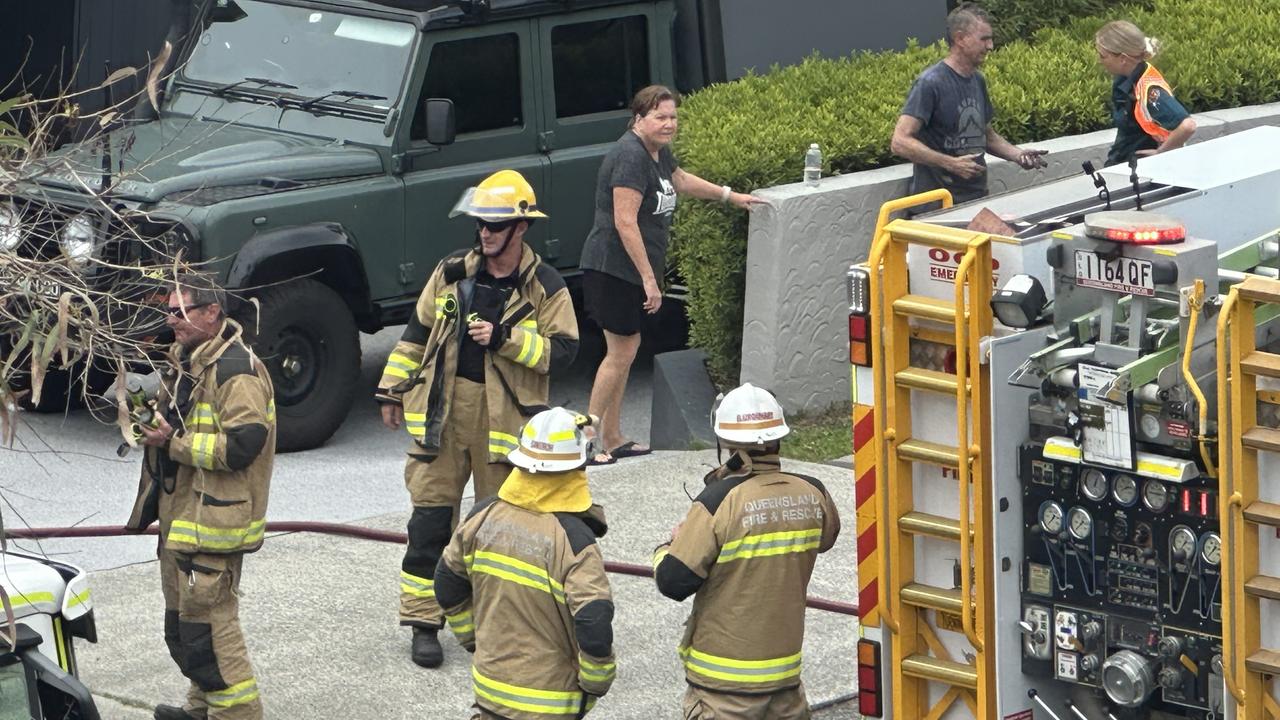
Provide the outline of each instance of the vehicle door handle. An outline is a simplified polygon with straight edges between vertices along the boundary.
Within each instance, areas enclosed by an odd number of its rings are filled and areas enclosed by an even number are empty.
[[[549,152],[554,149],[554,131],[546,131],[538,134],[538,151],[544,153]]]

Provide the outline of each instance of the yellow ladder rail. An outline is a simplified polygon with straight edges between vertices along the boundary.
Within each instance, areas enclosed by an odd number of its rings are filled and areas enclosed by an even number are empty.
[[[1231,550],[1238,532],[1235,522],[1240,504],[1240,497],[1232,488],[1235,475],[1234,457],[1236,450],[1233,442],[1219,442],[1220,487],[1219,522],[1224,541],[1220,569],[1223,592],[1222,617],[1223,639],[1222,643],[1223,673],[1226,687],[1237,703],[1244,706],[1246,698],[1240,678],[1234,643],[1237,632],[1233,601],[1237,571],[1235,564],[1240,555]],[[1231,363],[1227,353],[1233,310],[1238,300],[1238,292],[1232,289],[1224,301],[1217,320],[1217,384],[1219,420],[1218,425],[1219,437],[1235,431],[1231,423],[1229,394]]]
[[[1274,497],[1262,500],[1259,476],[1259,453],[1277,451],[1276,430],[1257,426],[1258,376],[1280,377],[1280,355],[1258,350],[1256,338],[1256,309],[1263,304],[1280,305],[1280,281],[1250,275],[1232,287],[1221,309],[1217,330],[1217,362],[1219,388],[1220,490],[1219,519],[1224,542],[1220,568],[1222,588],[1223,662],[1224,681],[1237,704],[1236,717],[1242,720],[1280,719],[1280,706],[1272,695],[1271,683],[1280,672],[1280,651],[1263,646],[1262,603],[1280,600],[1280,578],[1260,574],[1259,552],[1261,527],[1280,528],[1280,506]]]
[[[906,220],[888,221],[889,212],[936,199],[949,205],[949,196],[934,193],[891,203],[882,208],[868,263],[871,270],[872,363],[877,405],[875,428],[877,493],[883,503],[877,507],[880,617],[890,640],[892,697],[895,714],[904,717],[939,717],[959,698],[979,717],[995,715],[991,588],[994,580],[991,547],[990,469],[986,371],[979,342],[991,333],[991,237],[985,234]],[[911,247],[943,248],[959,259],[952,302],[910,292],[907,258]],[[961,510],[955,519],[917,511],[914,484],[918,462],[955,469]],[[916,581],[916,538],[923,536],[958,542],[964,571],[957,586],[940,587]],[[913,391],[948,396],[957,403],[955,447],[918,437],[911,421]],[[957,614],[964,637],[973,650],[967,662],[954,661],[936,639],[929,613]],[[915,336],[953,346],[955,353],[955,372],[912,366],[910,344]],[[929,705],[931,684],[950,686],[940,702]]]

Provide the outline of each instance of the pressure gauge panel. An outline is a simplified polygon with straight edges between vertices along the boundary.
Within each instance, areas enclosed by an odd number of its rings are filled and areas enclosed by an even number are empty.
[[[1112,484],[1112,496],[1114,500],[1122,506],[1129,507],[1136,503],[1138,495],[1138,488],[1137,481],[1131,476],[1124,474],[1117,474],[1114,478]]]
[[[1200,544],[1200,558],[1207,564],[1211,566],[1218,566],[1221,560],[1221,540],[1219,534],[1215,532],[1210,532],[1201,537]]]
[[[1169,543],[1171,557],[1176,561],[1183,562],[1190,560],[1196,550],[1196,537],[1193,531],[1185,525],[1178,525],[1170,532]]]
[[[1091,500],[1095,501],[1099,501],[1106,497],[1108,483],[1105,475],[1102,471],[1095,468],[1087,468],[1081,473],[1080,480],[1080,491],[1082,495]]]
[[[1162,483],[1156,480],[1146,480],[1143,486],[1142,493],[1143,505],[1154,513],[1162,513],[1169,506],[1170,496],[1168,488]]]
[[[1093,528],[1093,519],[1089,512],[1083,507],[1075,507],[1070,510],[1067,520],[1068,530],[1071,536],[1078,540],[1085,540],[1091,537]]]
[[[1052,501],[1046,501],[1041,504],[1039,511],[1039,523],[1041,528],[1046,532],[1052,535],[1056,535],[1062,531],[1064,520],[1064,512],[1062,506],[1056,502]]]

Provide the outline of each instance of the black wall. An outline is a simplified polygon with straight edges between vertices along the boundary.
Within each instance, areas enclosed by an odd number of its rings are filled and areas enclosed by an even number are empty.
[[[0,0],[5,19],[0,25],[0,86],[9,85],[0,96],[12,96],[22,87],[40,97],[55,97],[60,87],[78,90],[91,88],[102,82],[109,72],[125,67],[145,68],[148,56],[158,51],[168,27],[168,0]],[[101,107],[106,98],[105,93],[95,92],[80,98],[80,104],[87,108]],[[126,82],[117,92],[117,98],[135,86]]]

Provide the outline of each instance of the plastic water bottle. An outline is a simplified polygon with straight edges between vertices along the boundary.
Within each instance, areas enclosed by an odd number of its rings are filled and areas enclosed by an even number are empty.
[[[814,187],[819,186],[819,182],[821,175],[822,157],[818,143],[813,143],[809,147],[805,155],[805,160],[803,178],[804,183],[809,186]]]

